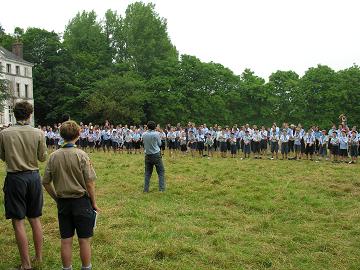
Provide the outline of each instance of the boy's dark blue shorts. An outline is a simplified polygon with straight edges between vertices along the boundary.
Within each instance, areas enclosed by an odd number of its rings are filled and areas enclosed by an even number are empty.
[[[350,151],[351,157],[357,157],[358,155],[358,147],[357,145],[353,145],[350,147]]]
[[[57,203],[58,211],[58,217],[60,233],[62,239],[73,237],[75,230],[77,234],[78,238],[89,238],[93,236],[93,232],[95,223],[96,214],[92,207],[90,199],[88,196],[84,196],[80,198],[59,198]]]
[[[38,171],[25,171],[23,172],[7,173],[3,189],[4,193],[4,199],[5,211],[6,219],[16,219],[20,220],[26,217],[31,218],[36,218],[42,215],[43,200],[42,185],[40,176]]]
[[[244,153],[246,154],[250,154],[251,151],[250,147],[251,149],[250,144],[244,144]]]
[[[276,154],[279,150],[279,144],[276,140],[276,143],[275,141],[271,141],[271,151],[272,153],[276,152]]]
[[[332,145],[331,148],[331,153],[334,155],[339,155],[339,146],[337,145]]]

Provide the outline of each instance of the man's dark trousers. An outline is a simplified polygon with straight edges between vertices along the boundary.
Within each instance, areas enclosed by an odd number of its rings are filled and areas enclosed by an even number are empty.
[[[153,168],[155,165],[159,180],[159,191],[165,191],[165,171],[162,159],[161,152],[154,154],[145,155],[145,175],[144,192],[149,192],[150,179],[153,171]]]

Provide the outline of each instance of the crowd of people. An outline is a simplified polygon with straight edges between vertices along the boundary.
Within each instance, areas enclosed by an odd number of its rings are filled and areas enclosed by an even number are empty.
[[[181,153],[185,156],[188,152],[192,156],[208,157],[219,156],[224,158],[230,155],[233,158],[238,157],[242,159],[253,157],[257,159],[265,158],[274,159],[288,159],[331,160],[335,162],[344,162],[355,163],[360,149],[359,144],[360,135],[355,126],[350,129],[344,120],[339,126],[333,125],[329,130],[321,129],[317,126],[312,126],[307,129],[303,128],[300,124],[296,125],[285,123],[279,126],[275,123],[270,127],[251,125],[247,124],[242,126],[235,125],[231,127],[227,126],[222,127],[218,125],[208,127],[206,124],[196,125],[190,122],[185,126],[178,124],[173,126],[169,124],[164,127],[157,126],[156,130],[159,134],[162,142],[161,149],[163,155],[168,148],[171,158]],[[143,148],[142,135],[147,130],[146,126],[111,125],[107,120],[103,126],[79,123],[81,127],[80,138],[76,144],[83,150],[92,152],[99,151],[134,154],[141,153]],[[52,127],[38,127],[43,130],[47,145],[50,150],[60,148],[62,141],[59,131],[60,124]]]

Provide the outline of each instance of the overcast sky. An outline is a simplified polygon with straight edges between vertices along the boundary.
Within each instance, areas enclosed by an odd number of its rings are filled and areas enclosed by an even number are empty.
[[[319,64],[325,64],[337,70],[349,67],[355,63],[360,64],[360,0],[354,0],[202,0],[154,0],[157,12],[168,20],[168,31],[172,41],[181,54],[195,55],[205,62],[212,61],[220,63],[231,69],[237,74],[241,74],[245,68],[250,68],[258,75],[266,78],[273,72],[277,70],[293,70],[302,75],[310,67]],[[119,0],[66,0],[60,1],[38,0],[19,0],[15,1],[0,1],[0,23],[8,33],[13,32],[15,25],[23,28],[32,27],[37,27],[62,33],[67,23],[78,11],[87,10],[95,10],[99,17],[102,17],[107,9],[112,9],[124,14],[127,5],[135,1]]]

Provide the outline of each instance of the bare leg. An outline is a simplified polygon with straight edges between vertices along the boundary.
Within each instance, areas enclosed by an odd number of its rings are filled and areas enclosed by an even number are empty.
[[[80,257],[82,262],[82,266],[85,267],[86,267],[90,266],[91,262],[91,253],[90,238],[79,238],[80,253]]]
[[[63,267],[64,268],[68,268],[71,266],[72,262],[72,247],[73,239],[71,236],[70,238],[62,239],[61,240],[61,256]]]
[[[21,260],[21,264],[23,268],[31,268],[31,264],[29,254],[29,250],[27,237],[25,228],[24,219],[20,220],[12,219],[12,224],[14,229],[15,235],[16,240]]]
[[[38,262],[42,262],[42,256],[43,236],[42,227],[41,225],[40,218],[30,218],[28,219],[29,221],[32,229],[34,245],[35,249],[35,257]]]

